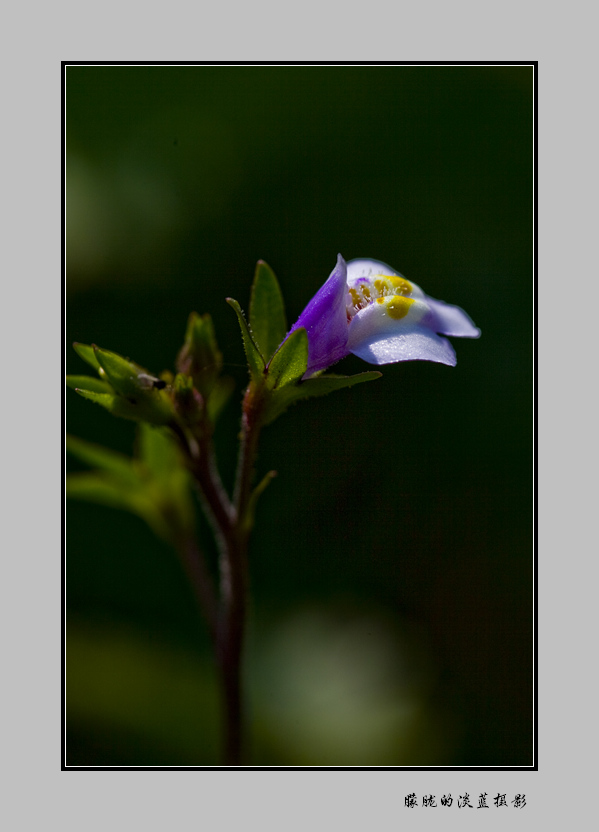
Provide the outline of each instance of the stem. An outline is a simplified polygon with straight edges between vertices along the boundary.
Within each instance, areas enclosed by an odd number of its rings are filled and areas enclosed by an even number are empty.
[[[261,390],[255,390],[251,384],[246,391],[243,405],[242,426],[236,482],[234,496],[234,504],[239,518],[244,522],[251,494],[251,484],[260,430]]]
[[[240,449],[232,515],[233,523],[230,533],[224,536],[225,544],[221,550],[220,572],[221,576],[221,600],[217,646],[217,655],[223,689],[226,732],[225,741],[225,765],[240,765],[242,757],[242,689],[241,666],[248,591],[248,575],[247,552],[249,537],[249,528],[246,515],[251,494],[251,483],[259,433],[259,420],[253,386],[249,385],[244,398]]]
[[[247,538],[240,531],[240,516],[226,494],[217,471],[210,434],[205,430],[199,440],[199,452],[194,469],[208,516],[212,523],[219,547],[220,595],[215,637],[216,657],[222,690],[224,733],[224,764],[230,766],[241,765],[242,739],[241,661],[245,620],[247,585]]]
[[[224,748],[224,764],[230,766],[241,765],[243,732],[242,725],[242,692],[241,663],[246,609],[247,587],[247,560],[245,547],[238,541],[221,553],[220,569],[221,575],[221,595],[216,647],[223,697],[223,714],[225,727]]]
[[[251,482],[259,432],[259,397],[250,384],[245,395],[242,422],[242,432],[234,504],[230,501],[221,482],[215,462],[210,426],[204,423],[192,439],[178,426],[175,431],[185,450],[189,465],[199,489],[205,511],[213,527],[219,548],[220,594],[217,616],[213,619],[216,655],[223,697],[224,743],[224,764],[228,766],[240,766],[242,758],[243,737],[241,664],[247,603],[248,585],[247,549],[249,537],[249,528],[246,517],[251,493]]]

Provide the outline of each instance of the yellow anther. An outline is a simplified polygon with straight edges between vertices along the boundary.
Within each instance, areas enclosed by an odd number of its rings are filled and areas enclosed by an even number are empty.
[[[408,314],[408,310],[413,300],[405,297],[411,295],[413,288],[412,284],[403,277],[392,275],[379,274],[378,275],[360,279],[353,285],[348,287],[349,297],[347,307],[348,320],[350,320],[363,309],[375,301],[380,304],[384,303],[391,318],[399,319]]]
[[[360,306],[360,299],[358,293],[355,288],[349,288],[349,292],[352,299],[352,301],[353,305],[357,307]]]
[[[403,278],[395,276],[384,276],[382,275],[373,281],[374,288],[379,296],[383,297],[391,295],[410,295],[413,287],[408,281]]]
[[[411,284],[405,278],[393,276],[388,278],[392,285],[394,289],[396,295],[400,295],[405,296],[411,294],[413,288]]]

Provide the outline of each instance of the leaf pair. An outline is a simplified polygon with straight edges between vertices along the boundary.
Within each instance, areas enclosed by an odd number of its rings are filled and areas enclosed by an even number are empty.
[[[65,382],[81,396],[104,407],[114,415],[137,421],[144,421],[156,425],[167,425],[173,418],[174,413],[172,402],[165,390],[166,382],[150,374],[142,367],[115,353],[101,349],[94,345],[75,343],[74,348],[80,357],[98,372],[99,378],[77,375],[67,377]]]

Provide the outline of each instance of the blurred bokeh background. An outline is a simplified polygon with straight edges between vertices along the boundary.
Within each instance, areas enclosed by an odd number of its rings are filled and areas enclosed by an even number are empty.
[[[294,407],[263,433],[257,472],[276,468],[280,474],[262,498],[251,548],[252,602],[246,661],[251,765],[528,766],[533,752],[532,348],[533,344],[533,68],[520,66],[72,66],[66,69],[67,167],[67,373],[87,372],[70,346],[71,341],[92,342],[130,357],[154,372],[173,367],[190,310],[212,313],[227,372],[238,384],[216,434],[223,477],[230,484],[234,470],[240,397],[247,376],[237,322],[224,297],[234,296],[246,310],[256,260],[265,258],[280,279],[291,324],[334,266],[337,255],[383,259],[434,296],[464,307],[484,333],[479,341],[454,339],[457,368],[421,362],[385,366],[380,380]],[[219,710],[208,639],[177,560],[138,518],[111,509],[74,501],[67,505],[67,763],[71,765],[218,765]],[[130,454],[136,426],[116,419],[67,390],[68,432]],[[334,371],[352,373],[370,368],[350,355]]]

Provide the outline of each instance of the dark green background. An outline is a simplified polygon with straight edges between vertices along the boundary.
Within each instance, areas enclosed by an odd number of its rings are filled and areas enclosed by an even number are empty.
[[[384,367],[381,380],[295,407],[264,433],[258,464],[259,474],[275,467],[280,474],[263,497],[251,549],[252,606],[247,667],[253,765],[420,765],[525,766],[533,764],[532,522],[533,70],[531,66],[254,66],[138,67],[69,66],[66,71],[67,155],[67,341],[92,342],[130,357],[155,372],[172,367],[190,310],[211,313],[236,391],[220,423],[217,439],[224,478],[230,483],[234,466],[240,397],[246,376],[236,318],[223,299],[232,295],[246,310],[254,265],[263,257],[279,276],[291,324],[336,264],[336,256],[381,258],[436,297],[464,307],[484,333],[479,341],[452,339],[459,359],[456,369],[421,361]],[[210,765],[218,761],[218,708],[206,635],[174,555],[134,516],[74,501],[68,505],[67,555],[68,653],[68,763],[75,765]],[[68,391],[68,432],[131,453],[135,425],[117,420]],[[352,374],[370,368],[352,355],[334,369]],[[67,372],[85,372],[85,367],[68,346]]]

